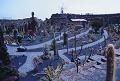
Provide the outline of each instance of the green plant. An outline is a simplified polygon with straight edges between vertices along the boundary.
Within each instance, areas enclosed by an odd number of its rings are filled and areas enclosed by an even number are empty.
[[[91,25],[92,27],[95,31],[95,33],[97,33],[100,27],[104,26],[103,25],[102,21],[98,19],[97,19],[93,21],[92,21]]]
[[[6,49],[5,46],[1,46],[0,49],[0,59],[4,65],[9,65],[10,63],[9,54],[8,54]]]
[[[17,77],[19,77],[18,73],[11,65],[10,67],[10,62],[9,55],[7,51],[7,49],[4,43],[3,31],[2,31],[0,27],[0,63],[1,61],[0,70],[0,81],[4,81],[4,80],[4,79],[8,79],[9,80],[5,80],[6,81],[10,81],[9,78],[10,77],[15,76],[18,80],[19,78]]]
[[[44,71],[46,75],[46,78],[50,81],[52,81],[58,78],[59,78],[60,75],[63,70],[63,64],[60,65],[59,64],[55,70],[52,66],[48,66]]]
[[[5,45],[4,42],[3,32],[1,28],[0,29],[0,59],[2,63],[2,64],[6,65],[10,64],[9,54],[8,53]]]

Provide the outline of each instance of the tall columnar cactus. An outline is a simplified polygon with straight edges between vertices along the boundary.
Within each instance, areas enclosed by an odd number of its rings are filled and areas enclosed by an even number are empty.
[[[109,44],[107,48],[107,52],[106,50],[107,56],[107,70],[106,81],[115,81],[115,52],[114,45],[113,44]]]
[[[67,42],[68,34],[64,32],[63,37],[64,35],[64,45],[68,45],[67,44],[68,40]]]
[[[56,55],[56,40],[54,38],[53,43],[53,45],[54,55]]]

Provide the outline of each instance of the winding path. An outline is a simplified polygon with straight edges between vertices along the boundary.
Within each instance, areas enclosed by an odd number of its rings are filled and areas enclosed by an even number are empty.
[[[9,54],[12,55],[16,55],[16,56],[20,55],[24,55],[28,57],[27,58],[26,62],[17,70],[21,73],[26,73],[34,69],[33,63],[32,62],[33,58],[38,57],[36,56],[40,56],[44,53],[40,52],[16,52],[17,47],[15,47],[7,46]],[[44,46],[46,44],[51,44],[52,40],[49,41],[41,44],[29,46],[25,46],[29,49],[39,48]],[[87,44],[83,46],[83,49],[93,46],[102,42],[105,40],[103,36],[102,38],[97,41],[93,42],[94,43]],[[58,50],[59,54],[60,57],[66,61],[64,62],[70,62],[70,60],[63,54],[68,50],[64,49],[61,49],[63,50]],[[81,34],[78,34],[77,37],[84,35],[88,33],[90,29],[89,30]],[[106,39],[108,36],[107,31],[104,30],[104,35]],[[77,47],[77,50],[81,49],[81,47]],[[75,48],[70,48],[69,51],[73,51],[71,50]],[[74,38],[75,37],[70,37],[69,40]],[[59,38],[59,36],[55,38],[55,39]]]
[[[106,38],[107,39],[108,38],[108,34],[107,31],[104,30],[104,33],[102,38],[94,42],[84,45],[82,48],[83,49],[90,47],[91,47],[104,41],[105,39]],[[63,58],[66,62],[70,62],[69,58],[68,60],[67,57],[63,54],[68,51],[65,49],[61,49],[63,50],[59,50],[59,54],[61,58]],[[80,50],[81,48],[82,47],[77,47],[76,50]],[[70,48],[69,51],[71,51],[75,49],[76,48]],[[105,38],[104,37],[105,35]]]
[[[81,36],[88,34],[91,29],[92,31],[92,28],[90,28],[85,32],[81,33],[77,35],[76,36],[76,38],[79,38]],[[69,40],[74,39],[75,37],[75,36],[71,37],[67,39]],[[58,41],[56,42],[59,43],[63,42],[63,40],[62,40]]]
[[[29,50],[31,50],[31,49],[37,49],[37,48],[41,48],[44,47],[45,45],[51,45],[52,42],[53,42],[54,39],[52,39],[48,41],[40,44],[37,44],[37,45],[31,45],[31,46],[23,46]],[[86,32],[80,33],[80,34],[76,35],[77,38],[79,38],[81,36],[88,34],[89,31],[91,30],[91,28],[89,28]],[[60,43],[63,42],[63,40],[57,41],[57,43]],[[55,38],[55,40],[60,38],[60,35]],[[74,36],[67,39],[70,40],[74,38]],[[12,48],[12,47],[15,48],[15,47],[12,46],[8,46]],[[63,35],[63,33],[60,34]],[[17,47],[16,47],[17,48]]]

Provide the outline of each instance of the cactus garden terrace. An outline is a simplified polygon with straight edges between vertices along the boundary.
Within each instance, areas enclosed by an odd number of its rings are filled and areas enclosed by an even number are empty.
[[[93,21],[86,23],[85,23],[84,27],[78,27],[74,25],[67,27],[67,26],[63,28],[59,29],[62,31],[58,31],[59,25],[53,25],[49,27],[48,22],[46,25],[45,21],[37,22],[37,23],[42,24],[38,26],[34,26],[38,29],[36,32],[29,32],[28,30],[26,34],[24,29],[19,29],[16,34],[15,32],[15,28],[12,32],[6,33],[8,29],[7,28],[5,29],[1,29],[1,31],[3,30],[3,36],[7,49],[8,54],[9,52],[9,58],[11,62],[11,64],[17,71],[19,76],[19,80],[17,81],[105,81],[107,76],[115,77],[115,81],[120,81],[120,45],[118,45],[120,41],[120,31],[119,33],[120,25],[118,24],[110,24],[106,26],[101,26],[96,32],[94,25],[92,25]],[[116,67],[112,68],[109,68],[112,73],[113,71],[113,76],[109,74],[108,69],[107,67],[111,65],[112,62],[114,66]],[[109,44],[113,44],[115,46],[111,47],[110,48]],[[22,36],[21,41],[17,36]],[[114,59],[111,61],[109,58],[110,58]],[[2,23],[0,26],[2,27],[3,25]],[[109,59],[111,62],[108,62]],[[24,34],[20,34],[23,33],[24,31]],[[77,29],[74,28],[77,27]],[[110,51],[113,50],[112,52]],[[1,63],[2,65],[2,60]]]

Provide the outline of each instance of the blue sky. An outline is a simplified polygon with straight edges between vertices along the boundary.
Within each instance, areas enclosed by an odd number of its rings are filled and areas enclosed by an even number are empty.
[[[74,13],[79,14],[84,13],[82,14],[88,13],[92,13],[96,14],[101,13],[120,13],[120,5],[119,7],[120,0],[0,0],[0,18],[6,18],[19,19],[29,17],[31,16],[31,12],[33,11],[35,12],[35,16],[42,19],[48,18],[50,17],[52,13],[60,13],[60,9],[63,4],[64,9],[64,12],[67,13]]]

